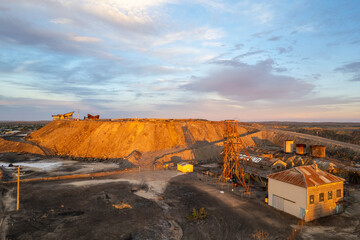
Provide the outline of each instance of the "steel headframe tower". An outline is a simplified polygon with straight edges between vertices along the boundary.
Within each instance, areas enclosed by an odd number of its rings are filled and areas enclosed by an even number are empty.
[[[237,178],[248,194],[250,191],[250,186],[247,185],[245,181],[245,177],[244,173],[246,168],[246,161],[252,161],[250,156],[246,148],[237,131],[237,121],[233,120],[227,120],[223,122],[225,123],[224,132],[224,149],[223,153],[224,155],[224,159],[223,172],[219,178],[224,182],[228,179]]]

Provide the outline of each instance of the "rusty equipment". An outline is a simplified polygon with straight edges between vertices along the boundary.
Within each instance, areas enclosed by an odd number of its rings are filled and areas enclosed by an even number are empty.
[[[218,180],[222,179],[223,183],[229,179],[239,180],[240,183],[247,193],[250,193],[250,186],[246,184],[245,177],[245,170],[247,161],[252,162],[251,158],[246,148],[237,131],[237,122],[232,120],[227,120],[223,123],[225,124],[224,133],[224,158],[223,171]]]
[[[99,115],[95,115],[87,114],[87,119],[90,120],[99,120]]]

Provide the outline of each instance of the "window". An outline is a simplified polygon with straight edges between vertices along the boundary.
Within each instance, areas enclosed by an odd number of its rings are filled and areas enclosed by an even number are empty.
[[[310,204],[313,204],[314,202],[314,195],[310,195]]]
[[[331,200],[332,198],[332,191],[329,191],[328,194],[328,200]]]
[[[320,193],[319,196],[319,202],[325,201],[324,200],[324,193]]]
[[[341,189],[338,189],[336,193],[336,194],[338,198],[341,197]]]

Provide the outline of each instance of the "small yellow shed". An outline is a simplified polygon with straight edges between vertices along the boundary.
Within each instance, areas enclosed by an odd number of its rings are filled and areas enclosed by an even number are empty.
[[[193,172],[193,165],[185,162],[180,162],[182,163],[178,163],[177,166],[177,170],[185,173],[189,172]]]

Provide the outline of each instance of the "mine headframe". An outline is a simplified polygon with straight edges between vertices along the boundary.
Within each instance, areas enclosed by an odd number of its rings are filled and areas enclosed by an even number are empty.
[[[225,120],[224,123],[224,149],[223,154],[224,158],[223,171],[218,180],[219,181],[226,182],[227,180],[238,181],[248,194],[250,191],[250,186],[246,184],[245,177],[245,173],[247,162],[251,162],[251,158],[244,144],[237,131],[237,122],[232,120]]]

